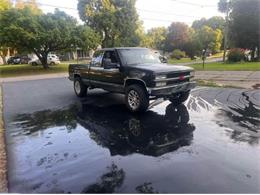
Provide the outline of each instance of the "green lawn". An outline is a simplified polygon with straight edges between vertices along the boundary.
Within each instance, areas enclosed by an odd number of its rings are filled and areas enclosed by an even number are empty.
[[[200,64],[188,65],[196,70],[214,71],[260,71],[260,62],[247,62],[233,63],[229,63],[216,62],[212,63],[206,63],[205,66],[204,70],[203,67],[202,63]]]
[[[177,64],[191,62],[196,62],[196,60],[192,60],[189,58],[183,58],[179,60],[175,59],[168,59],[168,63],[171,64]]]
[[[198,62],[203,61],[201,60],[203,59],[199,58],[195,60],[191,60],[190,58],[183,58],[179,60],[170,58],[169,60],[168,58],[168,63],[171,64],[178,64],[190,62]],[[215,54],[211,56],[207,57],[207,59],[221,58],[223,56],[223,52],[222,52]]]
[[[68,70],[68,64],[61,64],[52,66],[51,65],[49,69],[45,70],[41,65],[35,66],[34,66],[26,64],[24,65],[0,65],[0,77],[12,77],[21,76],[34,75],[45,74],[56,73],[67,72]]]
[[[50,68],[46,70],[41,66],[33,66],[29,65],[25,64],[27,65],[0,65],[0,77],[14,77],[18,76],[35,75],[43,74],[58,73],[67,72],[68,70],[68,64],[62,64],[51,66],[50,67]],[[188,65],[192,67],[196,70],[205,70],[214,71],[212,70],[221,71],[260,71],[260,62],[252,62],[230,63],[215,62],[213,63],[206,63],[205,65],[205,69],[203,69],[202,64],[198,64],[190,65]]]

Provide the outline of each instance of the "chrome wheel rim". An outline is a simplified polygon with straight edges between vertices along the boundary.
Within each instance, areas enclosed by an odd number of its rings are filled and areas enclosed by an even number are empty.
[[[138,93],[134,90],[130,90],[130,92],[128,94],[128,103],[132,110],[134,110],[138,109],[138,108],[140,104],[140,99]]]
[[[80,81],[79,83],[79,81],[75,81],[74,87],[75,89],[75,91],[78,95],[81,91]]]

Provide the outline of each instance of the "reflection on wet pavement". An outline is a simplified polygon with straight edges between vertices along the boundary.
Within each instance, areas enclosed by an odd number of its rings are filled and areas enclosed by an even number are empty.
[[[129,113],[123,104],[107,101],[105,96],[95,103],[95,96],[89,97],[64,109],[39,111],[31,114],[19,114],[14,118],[9,130],[8,155],[11,161],[9,176],[10,192],[23,192],[81,193],[110,193],[114,192],[129,193],[220,193],[224,192],[229,193],[260,193],[260,163],[259,154],[260,150],[259,141],[260,134],[259,125],[259,91],[246,91],[234,89],[222,89],[202,88],[194,91],[186,104],[175,107],[167,101],[156,106],[146,113],[140,115]],[[99,101],[103,101],[102,106]]]

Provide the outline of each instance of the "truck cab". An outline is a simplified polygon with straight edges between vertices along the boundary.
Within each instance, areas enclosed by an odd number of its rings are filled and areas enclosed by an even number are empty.
[[[70,80],[74,81],[74,90],[77,96],[82,97],[86,95],[88,89],[95,88],[101,88],[113,92],[125,94],[125,98],[126,104],[130,111],[135,112],[146,111],[149,106],[149,101],[152,99],[162,98],[170,100],[173,104],[177,105],[183,102],[188,98],[190,90],[195,87],[194,76],[194,72],[192,68],[181,66],[169,65],[161,62],[158,56],[151,49],[143,48],[122,47],[120,48],[110,48],[97,50],[94,54],[90,64],[73,64],[69,66],[69,76]]]

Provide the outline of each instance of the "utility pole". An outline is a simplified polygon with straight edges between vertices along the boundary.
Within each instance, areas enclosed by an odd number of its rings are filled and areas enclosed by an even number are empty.
[[[229,25],[228,27],[229,23],[229,17],[228,19],[229,14],[230,2],[227,2],[226,14],[225,21],[224,37],[224,51],[223,58],[223,62],[225,62],[226,58],[227,43],[228,37],[228,31]]]
[[[205,62],[207,53],[207,49],[203,49],[202,52],[203,68],[203,70],[205,66]]]

